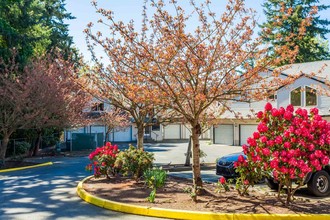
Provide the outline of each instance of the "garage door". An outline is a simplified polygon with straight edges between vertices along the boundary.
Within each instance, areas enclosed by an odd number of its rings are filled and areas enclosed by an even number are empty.
[[[128,142],[132,141],[131,127],[126,128],[121,130],[114,130],[116,131],[112,134],[113,136],[113,142]]]
[[[172,125],[168,125],[164,127],[164,139],[180,139],[180,125],[176,124],[170,124]]]
[[[234,129],[233,125],[219,125],[216,127],[214,127],[214,143],[217,144],[233,145],[234,135]]]
[[[247,139],[253,135],[253,131],[254,133],[257,129],[257,125],[240,125],[240,145],[243,145],[247,143]]]

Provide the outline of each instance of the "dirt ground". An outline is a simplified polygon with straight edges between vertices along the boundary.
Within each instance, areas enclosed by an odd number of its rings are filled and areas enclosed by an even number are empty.
[[[298,197],[290,207],[286,207],[273,196],[277,192],[270,191],[266,191],[255,189],[250,190],[249,196],[245,197],[241,197],[233,188],[230,192],[220,193],[215,193],[215,184],[203,184],[207,194],[199,197],[197,203],[193,202],[188,191],[192,184],[190,180],[176,177],[168,177],[165,187],[158,190],[154,204],[145,201],[151,191],[145,186],[143,182],[138,183],[131,179],[120,177],[109,179],[104,178],[96,179],[93,178],[83,184],[83,188],[88,192],[99,197],[119,202],[150,207],[156,207],[183,210],[214,212],[227,213],[243,213],[298,214],[306,213],[319,214],[330,214],[330,199],[311,199]]]

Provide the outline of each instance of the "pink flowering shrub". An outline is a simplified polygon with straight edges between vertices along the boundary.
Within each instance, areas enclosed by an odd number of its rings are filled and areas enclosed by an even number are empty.
[[[91,162],[90,164],[86,166],[86,170],[93,171],[95,177],[101,177],[99,176],[104,175],[108,178],[110,178],[109,174],[115,174],[115,166],[114,166],[117,156],[119,152],[118,147],[117,145],[112,145],[111,143],[107,142],[105,146],[96,148],[96,150],[92,152],[89,156],[89,158]]]
[[[228,184],[227,181],[225,178],[226,177],[220,177],[218,180],[218,182],[216,186],[216,192],[218,193],[230,191],[229,185],[227,185],[231,183],[229,182]]]
[[[286,205],[292,201],[295,191],[303,185],[308,173],[320,170],[329,163],[330,149],[330,124],[321,117],[318,113],[318,109],[314,108],[309,111],[299,108],[294,112],[294,107],[290,104],[285,110],[282,106],[279,109],[273,108],[271,104],[267,103],[263,112],[258,112],[257,116],[260,123],[252,136],[247,139],[248,144],[243,146],[244,153],[248,159],[238,161],[234,164],[241,175],[241,181],[249,180],[249,184],[253,184],[258,178],[253,178],[252,171],[261,175],[271,175],[280,185],[279,189],[284,185],[287,189]],[[297,187],[293,187],[293,182],[297,183]],[[278,195],[279,200],[281,191],[279,190]]]

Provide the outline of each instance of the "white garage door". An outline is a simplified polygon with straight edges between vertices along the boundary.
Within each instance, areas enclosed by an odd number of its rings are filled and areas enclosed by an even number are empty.
[[[214,127],[214,143],[217,144],[233,145],[234,135],[234,129],[233,125],[219,125],[216,127]]]
[[[243,145],[247,143],[247,139],[253,135],[253,132],[257,131],[257,125],[240,125],[240,145]]]
[[[170,124],[172,125],[168,125],[164,127],[164,139],[180,139],[180,125],[176,124]]]
[[[131,134],[131,127],[126,128],[121,130],[114,130],[116,131],[112,134],[113,136],[113,140],[111,141],[118,142],[128,142],[132,141]]]

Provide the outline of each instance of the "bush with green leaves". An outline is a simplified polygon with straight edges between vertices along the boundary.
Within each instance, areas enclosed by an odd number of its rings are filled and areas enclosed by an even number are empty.
[[[147,200],[152,203],[154,202],[156,195],[156,190],[164,186],[167,176],[167,172],[160,167],[161,168],[156,168],[145,170],[143,175],[145,182],[148,187],[152,189],[152,190]]]
[[[138,181],[140,177],[141,177],[145,170],[151,168],[154,160],[154,154],[149,152],[147,152],[142,149],[130,145],[129,148],[119,153],[115,162],[115,167],[117,167],[124,176],[131,176],[136,180]]]
[[[27,142],[23,141],[19,142],[16,142],[15,147],[16,149],[15,150],[17,155],[21,155],[26,154],[29,150],[31,146],[31,144]]]

